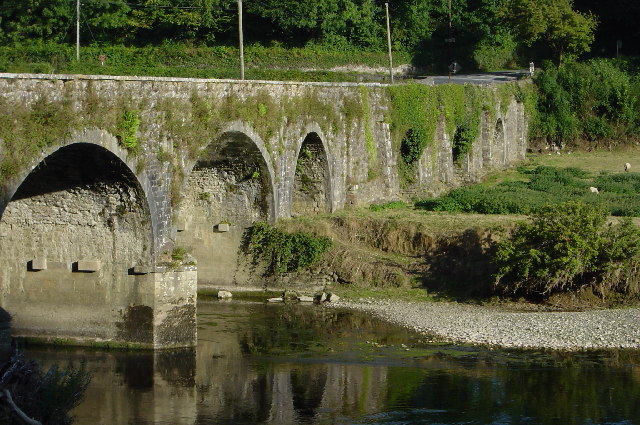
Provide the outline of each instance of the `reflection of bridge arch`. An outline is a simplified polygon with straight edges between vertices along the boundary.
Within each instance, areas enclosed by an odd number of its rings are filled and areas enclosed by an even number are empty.
[[[296,142],[296,156],[295,167],[291,167],[290,176],[286,181],[292,182],[288,191],[290,198],[290,210],[292,215],[307,215],[334,211],[334,182],[332,168],[325,139],[317,123],[307,127],[306,134]]]
[[[230,284],[234,282],[238,266],[238,252],[241,248],[245,230],[257,221],[275,222],[276,192],[274,188],[274,171],[266,146],[250,127],[241,122],[235,122],[200,151],[198,157],[188,164],[189,174],[184,185],[183,195],[178,214],[176,243],[188,249],[196,259],[198,266],[199,283]]]

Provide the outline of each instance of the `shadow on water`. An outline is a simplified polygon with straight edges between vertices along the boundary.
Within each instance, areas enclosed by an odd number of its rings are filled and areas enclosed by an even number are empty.
[[[201,302],[198,306],[198,349],[175,352],[108,352],[74,349],[30,348],[29,355],[45,363],[79,362],[84,358],[94,377],[83,404],[74,411],[79,424],[237,424],[248,423],[291,424],[432,424],[547,424],[640,423],[640,354],[636,351],[618,351],[579,353],[493,350],[486,348],[426,344],[420,336],[361,314],[312,306],[231,302]]]

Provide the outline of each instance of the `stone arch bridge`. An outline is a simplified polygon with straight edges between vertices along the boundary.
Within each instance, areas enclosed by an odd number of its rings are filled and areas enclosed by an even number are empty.
[[[240,262],[238,252],[244,231],[257,220],[275,222],[278,218],[331,212],[344,207],[411,196],[435,194],[466,181],[478,181],[489,169],[504,167],[525,157],[527,126],[523,105],[513,97],[492,96],[496,103],[482,113],[476,139],[462,158],[457,157],[441,104],[432,141],[411,169],[415,178],[409,183],[402,181],[397,166],[406,134],[396,132],[393,122],[394,103],[387,85],[265,82],[136,77],[0,74],[0,305],[13,315],[15,335],[160,347],[191,345],[195,342],[195,286],[259,285]]]

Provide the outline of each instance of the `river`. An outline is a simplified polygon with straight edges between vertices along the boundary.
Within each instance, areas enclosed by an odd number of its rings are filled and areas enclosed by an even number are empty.
[[[550,351],[542,352],[430,344],[411,332],[360,313],[308,305],[269,304],[233,301],[200,301],[198,305],[198,345],[196,349],[173,352],[125,352],[70,348],[26,348],[26,354],[47,366],[55,362],[61,366],[85,364],[94,377],[81,405],[72,412],[79,424],[419,424],[640,424],[640,352],[631,350],[578,353]]]

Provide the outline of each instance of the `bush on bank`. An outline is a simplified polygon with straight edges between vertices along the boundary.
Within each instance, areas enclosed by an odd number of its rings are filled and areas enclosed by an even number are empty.
[[[495,290],[502,294],[535,297],[543,297],[564,292],[574,292],[587,287],[603,298],[613,292],[636,296],[640,291],[640,279],[637,272],[640,265],[640,229],[627,218],[616,224],[606,223],[607,215],[603,209],[579,202],[568,202],[559,205],[545,207],[531,217],[531,221],[518,224],[511,235],[498,243],[493,258],[498,270],[495,275]]]
[[[244,248],[247,253],[252,256],[255,262],[265,262],[267,275],[274,275],[280,273],[291,272],[306,268],[316,263],[322,253],[328,251],[331,246],[331,240],[326,237],[317,237],[311,234],[303,232],[288,233],[271,226],[264,222],[257,222],[246,232]]]

